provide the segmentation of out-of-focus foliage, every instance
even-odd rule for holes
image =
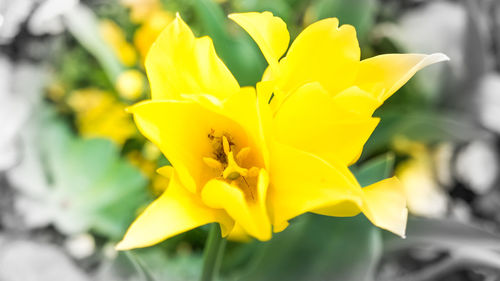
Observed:
[[[138,208],[147,201],[147,197],[143,190],[145,179],[138,170],[119,157],[118,147],[109,140],[103,139],[83,139],[75,138],[66,126],[59,121],[49,120],[42,118],[43,122],[35,124],[40,128],[44,128],[42,133],[35,127],[31,128],[37,142],[27,143],[29,158],[10,172],[9,178],[22,194],[18,199],[16,206],[25,217],[27,221],[37,227],[52,224],[61,232],[67,234],[75,234],[88,231],[92,231],[110,238],[116,238],[120,236],[135,215]],[[26,137],[27,142],[31,141]]]

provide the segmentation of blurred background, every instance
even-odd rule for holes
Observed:
[[[347,281],[500,280],[500,181],[499,177],[500,115],[500,0],[488,0],[208,0],[0,0],[0,281],[98,280],[196,280],[200,273],[207,228],[201,227],[149,248],[117,253],[113,247],[139,212],[166,188],[168,179],[155,174],[156,167],[169,164],[157,148],[140,135],[125,107],[150,96],[143,65],[148,48],[158,34],[179,12],[197,35],[211,35],[219,55],[242,85],[254,85],[260,78],[266,65],[263,56],[248,35],[225,17],[230,12],[271,11],[285,20],[293,38],[307,25],[322,18],[338,17],[341,23],[356,26],[363,58],[386,53],[446,53],[452,61],[430,67],[419,73],[374,114],[383,120],[366,146],[360,161],[351,168],[363,186],[394,174],[403,182],[411,215],[405,240],[372,226],[363,215],[352,218],[332,218],[309,214],[294,219],[289,228],[266,243],[250,240],[229,242],[221,269],[220,280],[340,280]]]

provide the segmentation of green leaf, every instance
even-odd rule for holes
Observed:
[[[315,11],[317,20],[331,17],[335,17],[339,18],[340,24],[349,24],[355,27],[360,41],[364,42],[368,33],[374,24],[377,10],[377,2],[374,0],[351,0],[347,1],[343,0],[320,0],[313,6]]]
[[[92,230],[108,238],[117,239],[121,237],[128,226],[136,216],[137,209],[146,203],[149,196],[145,186],[147,182],[139,170],[120,157],[120,153],[118,147],[108,139],[80,139],[73,135],[65,124],[60,121],[50,118],[41,122],[42,132],[39,142],[42,165],[45,169],[45,173],[49,188],[44,194],[35,199],[44,205],[51,217],[49,220],[62,232],[68,234],[84,232]]]
[[[271,1],[265,0],[242,0],[240,6],[242,10],[237,12],[260,12],[269,11],[273,13],[274,15],[278,16],[288,23],[292,23],[292,15],[293,11],[301,12],[303,11],[302,7],[294,7],[294,9],[291,8],[289,1],[283,0],[275,0]]]
[[[393,110],[391,111],[380,112],[381,118],[381,122],[372,135],[366,144],[363,153],[363,157],[371,155],[380,151],[385,150],[389,147],[394,136],[404,136],[409,139],[426,143],[451,140],[458,141],[469,141],[487,133],[471,123],[462,116],[448,112],[420,111],[407,111]]]
[[[139,275],[148,275],[150,279],[159,281],[162,280],[181,281],[188,280],[198,280],[200,274],[200,270],[202,266],[202,256],[199,252],[180,251],[172,256],[167,255],[162,247],[149,247],[151,248],[139,249],[131,251],[130,255],[134,260],[136,264],[136,268],[139,267],[138,271]]]
[[[364,165],[359,168],[355,167],[351,168],[361,186],[367,186],[381,180],[382,179],[389,178],[392,174],[394,166],[394,161],[395,161],[393,153],[386,153],[370,160],[364,163]]]
[[[97,18],[90,9],[81,4],[75,7],[69,12],[64,15],[64,21],[68,29],[81,45],[85,47],[100,63],[107,74],[113,85],[119,74],[123,71],[123,67],[114,53],[101,37],[99,31]]]
[[[310,214],[301,216],[297,221],[283,232],[275,235],[270,242],[260,243],[256,259],[247,273],[240,280],[340,280],[351,281],[368,280],[373,275],[373,271],[380,252],[381,242],[378,230],[374,227],[362,216],[351,218],[335,218]]]
[[[141,279],[145,281],[154,281],[156,280],[153,276],[151,272],[149,270],[135,254],[130,251],[123,252],[128,258],[136,270],[138,274],[138,275],[142,277]]]
[[[193,6],[203,29],[204,35],[210,36],[213,40],[217,53],[226,64],[240,84],[240,85],[245,86],[253,85],[260,80],[266,66],[265,60],[253,40],[241,29],[235,26],[236,30],[232,35],[229,31],[228,26],[229,21],[221,7],[211,0],[194,0]]]

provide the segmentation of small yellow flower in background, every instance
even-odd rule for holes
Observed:
[[[394,172],[403,185],[407,200],[408,209],[413,214],[426,217],[441,217],[446,215],[448,199],[445,192],[438,182],[433,167],[433,156],[431,151],[423,143],[413,142],[400,138],[396,138],[394,143],[395,150],[401,153],[407,154],[410,158],[399,164]]]
[[[130,117],[125,111],[125,105],[117,101],[115,97],[109,92],[91,88],[73,91],[70,95],[67,101],[70,107],[75,111],[76,117],[76,125],[81,135],[87,137],[101,137],[108,138],[121,145],[129,138],[134,135],[137,131]]]
[[[111,47],[118,58],[124,66],[132,66],[136,64],[137,60],[137,56],[136,52],[134,48],[131,44],[126,41],[125,35],[123,31],[117,24],[110,20],[103,20],[100,22],[99,29],[100,33],[105,42]]]
[[[304,30],[295,41],[284,59],[279,60],[288,47],[289,36],[284,22],[270,13],[256,13],[234,14],[229,17],[245,28],[256,41],[270,65],[256,91],[250,87],[241,87],[217,55],[210,37],[195,38],[192,32],[179,16],[162,32],[150,50],[145,62],[153,98],[129,108],[141,133],[157,145],[173,166],[159,169],[160,174],[169,172],[170,181],[167,190],[141,214],[131,226],[117,247],[121,250],[148,246],[193,228],[213,222],[221,224],[222,236],[246,234],[264,241],[270,239],[272,231],[277,232],[286,228],[290,219],[307,212],[333,216],[353,216],[363,212],[373,224],[404,237],[407,215],[405,196],[398,179],[390,178],[362,188],[348,168],[359,156],[366,141],[378,122],[371,114],[383,101],[400,87],[422,66],[446,58],[439,55],[395,55],[359,62],[359,50],[354,29],[349,26],[338,27],[337,19],[327,19],[313,24]]]
[[[161,152],[157,146],[152,143],[148,141],[144,144],[142,151],[142,155],[143,154],[145,159],[147,159],[151,161],[157,161],[160,156],[161,156]]]
[[[150,184],[149,187],[152,194],[157,197],[163,193],[168,185],[172,174],[168,167],[163,167],[163,175],[156,173],[158,160],[161,155],[161,153],[157,147],[153,143],[146,141],[143,146],[141,151],[135,150],[132,151],[127,154],[127,158],[131,164],[137,167],[142,172],[144,176],[150,180]]]
[[[149,160],[144,157],[140,151],[134,150],[127,154],[127,158],[131,164],[137,167],[146,178],[152,178],[156,175],[156,171],[157,167],[156,162],[152,161]]]
[[[153,195],[158,196],[160,196],[165,190],[168,186],[170,181],[170,178],[162,175],[157,174],[155,175],[154,175],[151,181],[151,185],[150,187],[153,194]]]
[[[161,9],[161,4],[159,0],[122,0],[121,3],[126,7],[130,8],[130,18],[133,23],[141,23],[146,20],[156,11]]]
[[[53,81],[53,82],[49,84],[46,90],[47,92],[47,96],[52,100],[56,102],[59,102],[65,95],[66,91],[64,86],[61,82],[57,81]]]
[[[142,152],[134,150],[127,154],[127,158],[131,164],[137,167],[141,171],[144,176],[150,180],[150,185],[149,185],[151,193],[155,196],[161,195],[165,190],[169,183],[170,177],[164,175],[160,175],[156,173],[157,167],[157,158],[153,159],[148,159],[146,155],[144,155],[144,151]]]
[[[159,158],[161,153],[155,145],[148,141],[146,141],[141,151],[135,150],[132,151],[127,154],[127,158],[129,159],[130,163],[134,165],[139,168],[144,175],[148,178],[152,179],[156,176],[157,162]]]
[[[144,91],[145,81],[145,77],[140,71],[133,69],[130,70],[127,70],[121,73],[117,78],[115,87],[120,96],[128,100],[137,100],[141,96]]]
[[[162,10],[156,10],[151,12],[148,18],[143,21],[141,26],[135,31],[133,42],[138,51],[141,56],[142,60],[144,60],[148,51],[150,47],[161,32],[170,22],[175,18],[170,12]]]

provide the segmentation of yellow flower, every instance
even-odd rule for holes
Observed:
[[[153,194],[153,195],[158,196],[162,194],[164,192],[168,185],[170,180],[168,177],[157,174],[151,179],[151,184],[150,188]]]
[[[103,137],[111,139],[121,146],[127,139],[136,134],[136,129],[129,115],[124,111],[125,105],[119,102],[108,92],[91,88],[77,90],[72,92],[67,101],[70,106],[75,111],[77,128],[82,136],[89,137]]]
[[[159,0],[122,0],[121,3],[126,7],[130,8],[130,18],[133,23],[140,23],[148,19],[153,12],[161,9],[161,4]]]
[[[192,32],[179,16],[164,30],[152,46],[146,59],[146,67],[152,91],[152,100],[140,103],[130,108],[140,132],[161,149],[174,168],[169,185],[165,192],[142,213],[131,226],[117,248],[121,250],[148,246],[193,228],[213,222],[220,223],[223,237],[234,231],[239,235],[244,233],[264,241],[271,238],[271,231],[277,232],[286,228],[290,219],[307,211],[332,216],[353,216],[362,212],[377,226],[404,236],[407,212],[404,195],[396,178],[390,178],[362,188],[349,170],[347,165],[360,153],[367,136],[357,133],[360,127],[377,125],[367,112],[376,98],[361,88],[357,91],[348,91],[337,99],[333,89],[338,88],[331,80],[348,85],[345,81],[329,74],[352,76],[363,73],[343,62],[344,56],[359,53],[359,48],[338,32],[334,19],[313,24],[301,34],[287,57],[288,65],[277,61],[285,51],[289,40],[284,22],[268,13],[249,13],[230,16],[251,32],[270,64],[265,81],[257,85],[257,93],[250,87],[241,88],[215,52],[211,39],[207,37],[195,38]],[[400,79],[389,75],[409,75],[406,68],[392,69],[385,75],[379,73],[366,82],[394,87]],[[272,93],[277,99],[268,104]],[[324,58],[317,57],[321,51]],[[352,75],[343,72],[355,71]],[[352,28],[347,28],[353,36]]]
[[[164,166],[163,175],[159,175],[156,171],[157,167],[157,158],[149,159],[144,150],[148,146],[145,145],[142,152],[135,150],[132,151],[127,154],[127,157],[130,163],[135,166],[141,171],[144,176],[150,180],[150,184],[149,186],[151,191],[154,196],[159,196],[165,190],[168,185],[171,175],[166,176],[165,173],[166,168]]]
[[[433,159],[432,151],[423,144],[416,142],[412,142],[403,138],[396,138],[394,142],[395,149],[400,152],[408,155],[410,158],[399,164],[394,172],[400,180],[404,189],[407,200],[408,208],[411,214],[427,217],[441,217],[445,215],[447,208],[448,199],[445,192],[438,182],[433,169]]]
[[[144,176],[150,179],[151,179],[157,175],[156,172],[157,167],[156,162],[145,159],[145,158],[140,151],[134,150],[127,154],[127,157],[130,163],[135,166],[141,171]]]
[[[126,99],[131,100],[136,100],[140,97],[144,90],[145,83],[145,79],[143,74],[137,70],[131,69],[132,70],[127,70],[121,73],[117,78],[115,87],[120,96]]]
[[[154,194],[157,195],[167,187],[168,180],[171,176],[170,174],[168,177],[162,176],[156,173],[157,168],[157,163],[161,153],[155,145],[148,141],[146,141],[141,150],[133,150],[128,153],[127,157],[130,163],[138,168],[143,174],[147,178],[151,180],[151,188]]]
[[[137,59],[137,55],[132,45],[126,41],[125,35],[123,31],[117,24],[110,20],[103,20],[100,22],[99,29],[100,33],[105,42],[109,45],[122,63],[127,66],[132,66],[136,64]]]

